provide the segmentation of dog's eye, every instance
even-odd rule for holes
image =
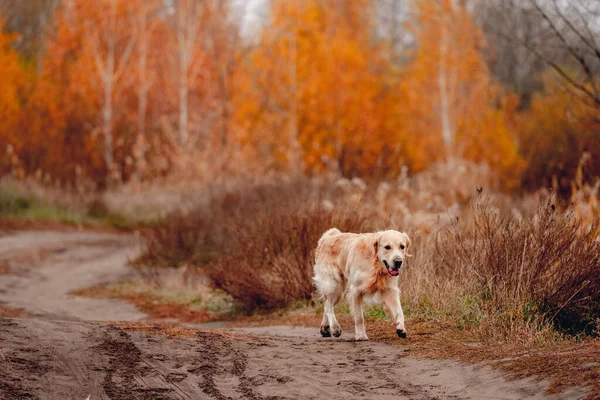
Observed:
[[[405,246],[404,245],[400,245],[400,249],[403,250],[405,249]]]
[[[391,250],[391,246],[387,245],[389,246],[385,246],[386,251],[387,250]]]

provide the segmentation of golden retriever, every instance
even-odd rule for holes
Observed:
[[[368,340],[365,327],[362,306],[364,302],[384,303],[394,323],[398,336],[406,338],[407,333],[404,323],[404,316],[400,301],[400,290],[398,284],[400,268],[405,264],[406,258],[411,256],[406,252],[412,243],[407,234],[393,230],[365,234],[343,233],[336,228],[326,231],[319,240],[316,253],[313,281],[319,294],[325,301],[323,318],[320,329],[322,337],[341,336],[342,330],[334,314],[334,307],[341,299],[346,290],[355,320],[355,340]]]

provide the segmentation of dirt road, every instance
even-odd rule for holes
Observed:
[[[0,274],[0,302],[33,314],[49,318],[84,320],[141,320],[146,317],[132,305],[124,301],[85,298],[71,295],[72,291],[89,287],[101,283],[106,283],[121,280],[132,274],[132,270],[127,267],[127,262],[139,252],[139,242],[134,236],[87,232],[42,232],[34,231],[6,234],[0,237],[0,266],[5,274]]]
[[[82,400],[119,399],[343,399],[362,398],[393,399],[546,399],[547,383],[528,380],[508,381],[498,372],[482,367],[465,366],[451,361],[420,360],[407,356],[403,348],[374,342],[354,342],[346,332],[340,339],[321,339],[316,328],[272,327],[227,330],[197,330],[185,336],[177,337],[135,329],[125,329],[101,321],[110,320],[137,321],[145,317],[125,302],[74,298],[68,292],[102,282],[121,279],[129,273],[125,262],[136,250],[136,239],[127,236],[86,233],[26,232],[0,237],[0,301],[11,307],[18,307],[37,315],[32,318],[0,318],[0,399]],[[571,390],[556,398],[584,398],[585,391]]]

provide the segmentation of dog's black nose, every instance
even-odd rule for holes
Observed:
[[[402,265],[402,261],[401,260],[398,260],[394,261],[394,267],[395,269],[399,269]]]

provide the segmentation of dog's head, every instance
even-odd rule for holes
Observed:
[[[405,233],[392,230],[375,233],[374,244],[373,244],[376,257],[391,276],[398,276],[400,268],[403,266],[407,257],[412,257],[407,252],[412,243],[409,236]]]

